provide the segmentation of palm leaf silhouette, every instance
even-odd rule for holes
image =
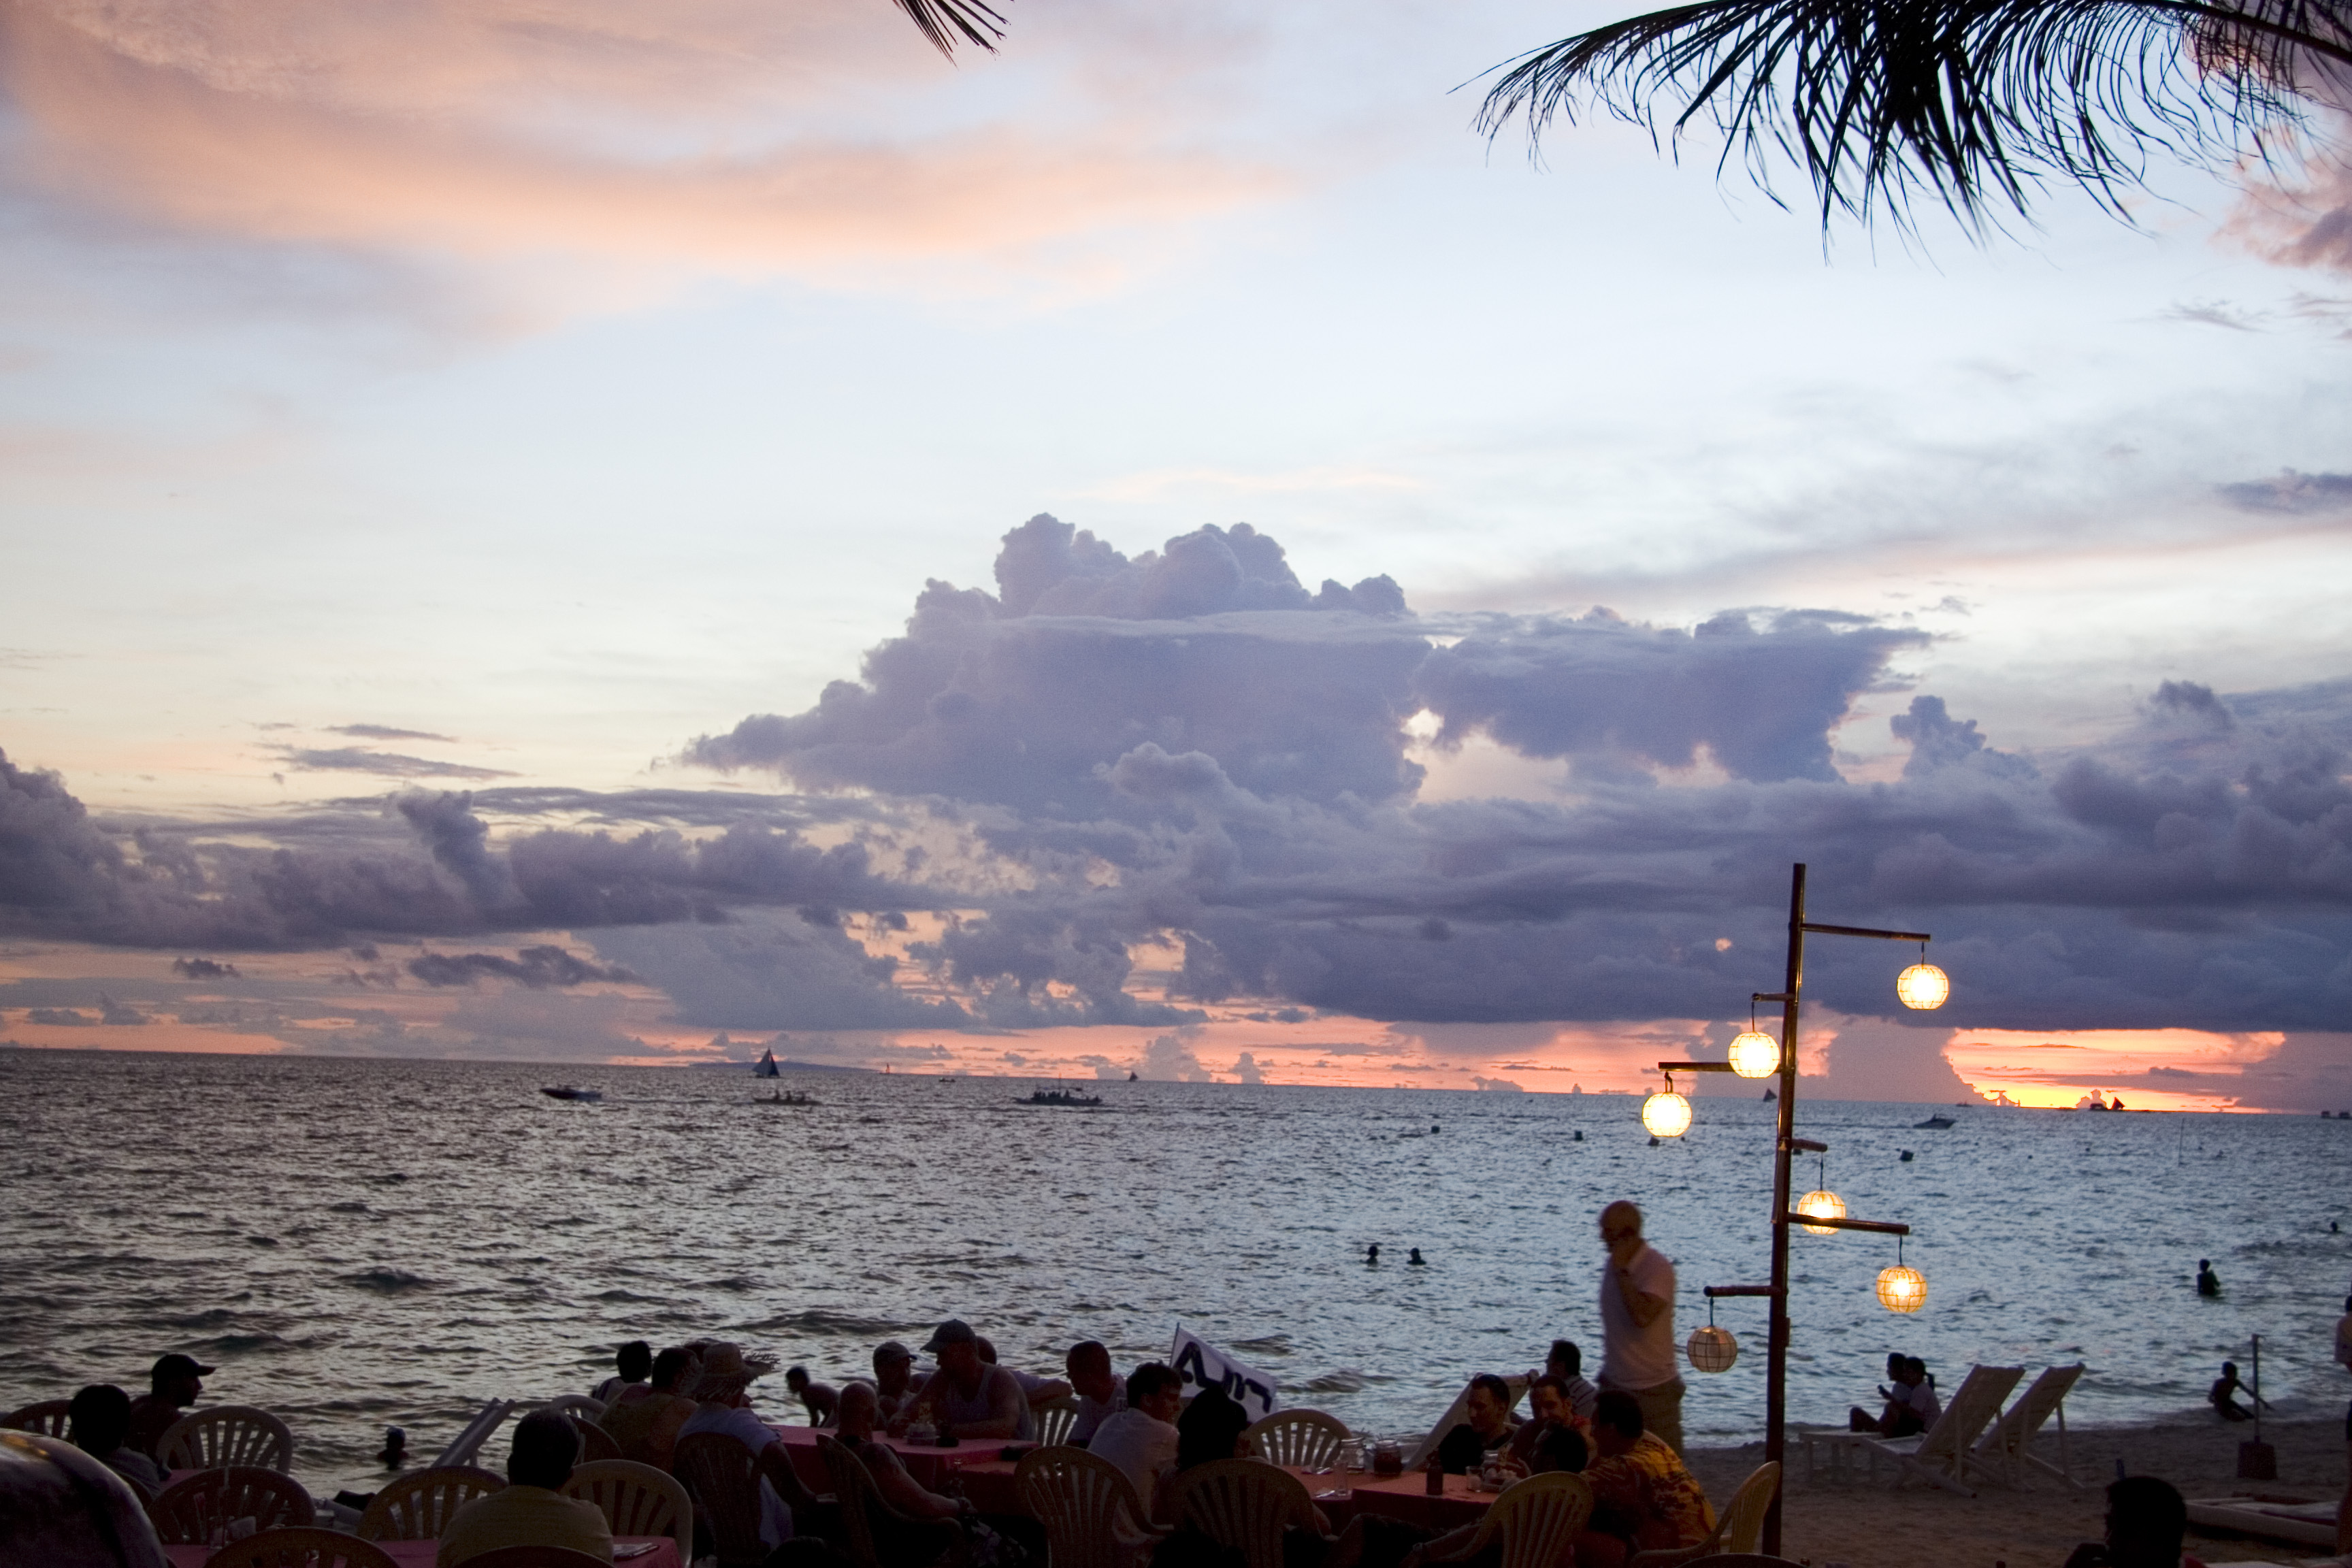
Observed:
[[[2352,0],[2254,0],[2239,5],[2175,0],[1704,0],[1586,31],[1511,60],[1483,102],[1477,123],[1491,138],[1523,115],[1534,142],[1549,122],[1594,106],[1656,132],[1666,110],[1674,134],[1707,121],[1727,137],[1719,169],[1737,154],[1769,195],[1771,167],[1784,156],[1805,170],[1825,225],[1841,210],[1866,222],[1880,211],[1908,229],[1916,204],[1940,205],[1977,233],[2006,210],[2028,216],[2031,199],[2053,179],[2081,185],[2122,216],[2124,195],[2143,185],[2151,153],[2203,160],[2270,153],[2275,131],[2300,126],[2316,91],[2352,88]]]
[[[993,53],[996,40],[1003,37],[1003,16],[982,0],[892,0],[935,47],[951,58],[958,39]]]

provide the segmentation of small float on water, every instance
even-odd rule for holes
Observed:
[[[585,1102],[601,1102],[603,1096],[600,1090],[566,1086],[541,1087],[541,1092],[549,1098],[564,1101]]]
[[[1945,1130],[1950,1128],[1956,1124],[1955,1119],[1946,1114],[1938,1112],[1921,1121],[1914,1124],[1914,1130]]]
[[[1057,1089],[1036,1090],[1024,1099],[1016,1099],[1015,1103],[1035,1106],[1060,1107],[1099,1107],[1103,1101],[1097,1097],[1087,1096],[1065,1089]]]

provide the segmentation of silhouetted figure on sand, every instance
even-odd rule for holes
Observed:
[[[2227,1421],[2242,1422],[2252,1418],[2252,1412],[2235,1402],[2234,1394],[2244,1388],[2238,1376],[2238,1369],[2234,1362],[2225,1362],[2222,1365],[2221,1377],[2214,1382],[2209,1392],[2208,1399],[2221,1416]],[[2268,1402],[2250,1394],[2263,1407],[2269,1408]]]

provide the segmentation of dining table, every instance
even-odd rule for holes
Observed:
[[[646,1537],[624,1536],[615,1538],[615,1563],[619,1568],[683,1568],[675,1542],[667,1536]],[[435,1539],[413,1541],[381,1541],[374,1542],[401,1568],[433,1568],[439,1544]],[[166,1559],[175,1568],[202,1568],[220,1548],[202,1545],[166,1545],[163,1549]],[[635,1553],[624,1557],[624,1551]]]

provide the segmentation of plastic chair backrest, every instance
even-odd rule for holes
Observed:
[[[606,1561],[593,1554],[569,1548],[542,1544],[527,1544],[502,1548],[465,1559],[465,1568],[607,1568]]]
[[[67,1436],[70,1405],[70,1400],[58,1399],[38,1402],[17,1408],[0,1417],[0,1427],[31,1432],[43,1436],[61,1438]]]
[[[1252,1451],[1259,1457],[1281,1466],[1308,1468],[1329,1468],[1350,1434],[1345,1424],[1320,1411],[1300,1408],[1275,1412],[1249,1426],[1243,1435],[1252,1442]]]
[[[681,1438],[675,1450],[673,1474],[683,1483],[709,1528],[719,1557],[725,1562],[759,1562],[769,1553],[759,1534],[761,1513],[756,1457],[737,1438],[722,1433],[704,1432]]]
[[[1015,1492],[1022,1507],[1044,1526],[1047,1542],[1047,1568],[1130,1568],[1138,1544],[1150,1531],[1149,1517],[1129,1477],[1116,1465],[1073,1446],[1053,1446],[1034,1449],[1022,1458],[1015,1470]]]
[[[253,1466],[282,1471],[289,1471],[294,1441],[287,1424],[267,1411],[248,1405],[222,1405],[189,1414],[165,1430],[154,1449],[158,1463],[166,1472],[177,1469],[215,1469],[230,1467]]]
[[[360,1539],[409,1541],[437,1540],[456,1511],[467,1502],[504,1489],[507,1480],[493,1472],[470,1467],[427,1468],[403,1475],[381,1489],[365,1509],[355,1531]]]
[[[891,1523],[911,1522],[883,1499],[866,1465],[856,1455],[834,1437],[819,1434],[815,1442],[833,1484],[839,1512],[842,1538],[836,1544],[857,1568],[881,1568],[875,1527],[877,1518]]]
[[[546,1402],[541,1408],[555,1411],[578,1419],[598,1420],[605,1414],[606,1405],[592,1396],[573,1394],[558,1396]]]
[[[1591,1488],[1581,1476],[1565,1472],[1549,1472],[1523,1479],[1506,1488],[1489,1509],[1465,1556],[1474,1556],[1499,1538],[1501,1568],[1554,1568],[1591,1514],[1594,1500]]]
[[[1042,1446],[1066,1445],[1075,1426],[1080,1408],[1075,1397],[1065,1397],[1032,1408],[1035,1428],[1034,1440]]]
[[[205,1568],[398,1568],[394,1559],[375,1544],[339,1531],[306,1527],[269,1529],[217,1550],[205,1562]]]
[[[1750,1473],[1721,1512],[1716,1537],[1725,1552],[1754,1552],[1758,1548],[1765,1518],[1780,1484],[1781,1465],[1769,1460]]]
[[[1254,1458],[1212,1461],[1178,1474],[1168,1510],[1180,1523],[1196,1529],[1214,1542],[1241,1553],[1248,1568],[1284,1568],[1283,1535],[1288,1525],[1310,1523],[1314,1508],[1303,1484],[1287,1471]]]
[[[299,1483],[282,1472],[257,1467],[242,1466],[198,1471],[170,1486],[146,1505],[160,1539],[167,1544],[210,1544],[215,1531],[239,1519],[253,1518],[261,1531],[279,1527],[309,1527],[315,1522],[316,1505]]]
[[[691,1563],[693,1512],[688,1491],[675,1478],[649,1466],[614,1458],[579,1465],[561,1489],[562,1495],[592,1500],[602,1510],[614,1537],[667,1535],[677,1542],[680,1565]]]
[[[573,1425],[581,1439],[579,1459],[582,1463],[618,1460],[623,1457],[618,1442],[596,1421],[574,1416]]]

